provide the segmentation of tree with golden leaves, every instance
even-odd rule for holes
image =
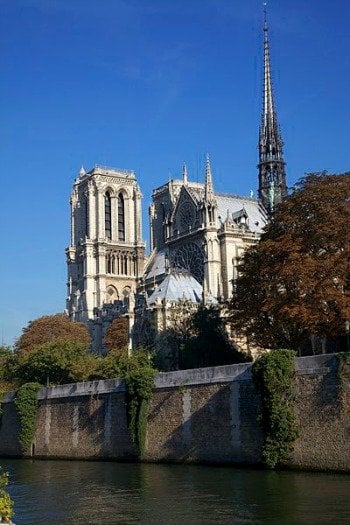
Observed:
[[[33,321],[29,322],[27,327],[23,328],[22,334],[15,343],[15,350],[21,353],[29,351],[38,346],[52,341],[61,340],[70,341],[90,345],[91,339],[87,327],[82,323],[74,322],[70,320],[66,314],[61,313],[53,315],[43,316]]]
[[[120,317],[113,320],[110,325],[107,331],[104,341],[106,347],[108,351],[119,351],[127,354],[127,351],[129,340],[128,319],[125,317]]]
[[[292,194],[278,206],[259,243],[245,252],[240,265],[240,274],[235,284],[235,289],[230,306],[233,326],[237,332],[248,336],[255,344],[267,348],[285,347],[297,349],[307,341],[312,333],[320,337],[333,338],[345,336],[346,324],[350,317],[350,173],[335,175],[319,173],[307,175],[296,185]]]

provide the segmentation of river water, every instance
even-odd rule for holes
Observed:
[[[17,460],[1,460],[1,464],[10,474],[9,492],[15,501],[15,525],[53,525],[170,524],[306,524],[329,525],[350,524],[350,476],[327,474],[292,472],[276,472],[238,469],[230,467],[196,466],[148,464],[124,464],[107,462]]]

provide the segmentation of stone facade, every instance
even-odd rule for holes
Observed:
[[[182,180],[171,180],[153,192],[150,212],[152,251],[143,279],[146,290],[154,288],[154,284],[161,285],[167,273],[180,269],[188,272],[202,285],[204,302],[211,296],[217,300],[230,298],[237,273],[238,260],[246,249],[257,242],[267,221],[267,214],[260,201],[251,197],[215,193],[209,158],[206,159],[205,183],[190,182],[185,167]]]
[[[71,197],[71,238],[70,245],[66,250],[68,270],[68,286],[67,309],[71,319],[84,322],[94,318],[95,310],[115,301],[124,301],[135,291],[138,280],[143,274],[144,266],[144,251],[145,247],[142,237],[141,193],[133,172],[96,166],[87,173],[82,167],[79,177],[75,180]]]
[[[130,339],[129,348],[154,345],[157,334],[171,326],[173,314],[179,304],[185,302],[192,303],[191,311],[201,303],[216,303],[230,298],[236,277],[239,258],[246,249],[257,242],[267,221],[266,211],[258,199],[215,193],[209,158],[206,160],[205,183],[191,183],[185,167],[182,180],[173,180],[153,191],[150,218],[152,250],[146,265],[141,230],[141,194],[134,173],[97,167],[88,172],[82,170],[74,185],[71,197],[71,242],[66,251],[68,268],[68,287],[67,310],[71,319],[88,323],[92,336],[92,350],[97,353],[105,352],[104,337],[112,320],[122,315],[128,318]]]
[[[149,411],[145,457],[146,461],[252,464],[261,464],[261,449],[263,437],[259,422],[260,402],[252,381],[250,363],[220,367],[163,373],[157,376],[154,393]],[[118,380],[104,380],[40,389],[39,402],[35,439],[28,455],[45,458],[52,457],[67,458],[133,460],[138,456],[130,440],[127,426],[124,384]],[[350,426],[350,365],[344,369],[344,388],[340,399],[337,355],[332,355],[296,358],[296,413],[301,425],[301,434],[294,444],[294,453],[287,466],[296,468],[329,470],[350,472],[350,443],[348,434]],[[19,424],[13,402],[13,395],[7,394],[3,402],[4,412],[0,432],[0,455],[5,456],[20,456],[18,436]]]

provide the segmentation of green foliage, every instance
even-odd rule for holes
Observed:
[[[95,358],[90,354],[86,344],[63,340],[55,340],[36,347],[29,352],[24,352],[18,355],[14,373],[17,379],[22,382],[36,382],[44,385],[49,383],[56,384],[68,383],[85,379],[84,370],[87,377],[94,368],[95,362]],[[89,365],[90,369],[86,370]]]
[[[229,364],[246,362],[251,360],[249,357],[235,348],[230,341],[226,332],[224,320],[221,315],[219,307],[214,306],[200,306],[196,312],[190,317],[190,331],[191,335],[183,346],[180,356],[180,368],[184,369],[224,365]]]
[[[132,442],[137,445],[141,458],[144,451],[146,436],[148,411],[149,403],[152,397],[154,385],[154,379],[156,371],[151,365],[149,353],[139,350],[120,365],[123,370],[123,376],[126,382],[127,394],[128,426]]]
[[[13,367],[16,360],[16,356],[10,347],[0,346],[0,383],[4,384],[10,380],[11,380],[13,373]]]
[[[8,483],[8,472],[1,472],[1,467],[0,469],[0,515],[3,523],[9,523],[11,518],[13,515],[13,501],[10,497],[6,490]]]
[[[293,449],[293,443],[299,434],[299,429],[294,411],[294,352],[289,350],[274,350],[259,358],[253,365],[253,376],[254,382],[261,396],[262,406],[262,421],[265,439],[263,449],[263,455],[264,461],[267,467],[272,468],[288,460]]]
[[[338,362],[338,395],[340,404],[343,409],[345,398],[345,389],[346,379],[345,370],[348,365],[350,365],[350,352],[343,352],[337,354]]]
[[[34,436],[35,430],[36,418],[38,406],[37,394],[40,387],[39,383],[26,383],[18,389],[15,400],[15,405],[20,421],[20,434],[19,439],[23,453],[27,451],[31,444]]]
[[[111,351],[105,356],[95,357],[95,365],[88,378],[89,380],[106,379],[110,379],[120,377],[122,377],[123,366],[122,364],[127,357],[118,353],[119,352]]]

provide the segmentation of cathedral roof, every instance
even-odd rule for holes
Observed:
[[[146,266],[144,274],[144,278],[148,280],[149,279],[155,279],[159,276],[164,274],[166,269],[166,254],[167,252],[164,248],[159,250],[155,250],[151,255]]]
[[[266,213],[259,200],[242,196],[239,196],[221,193],[216,193],[216,197],[218,208],[218,217],[223,221],[225,220],[228,214],[234,219],[241,211],[245,210],[247,217],[250,231],[261,234],[264,227],[267,223],[267,218]]]
[[[198,303],[202,302],[203,289],[201,285],[189,272],[181,270],[172,270],[164,279],[151,295],[148,300],[148,305],[153,305],[160,301],[173,302],[177,302],[183,300],[189,301],[194,303]],[[211,297],[207,301],[212,303],[217,301]]]

